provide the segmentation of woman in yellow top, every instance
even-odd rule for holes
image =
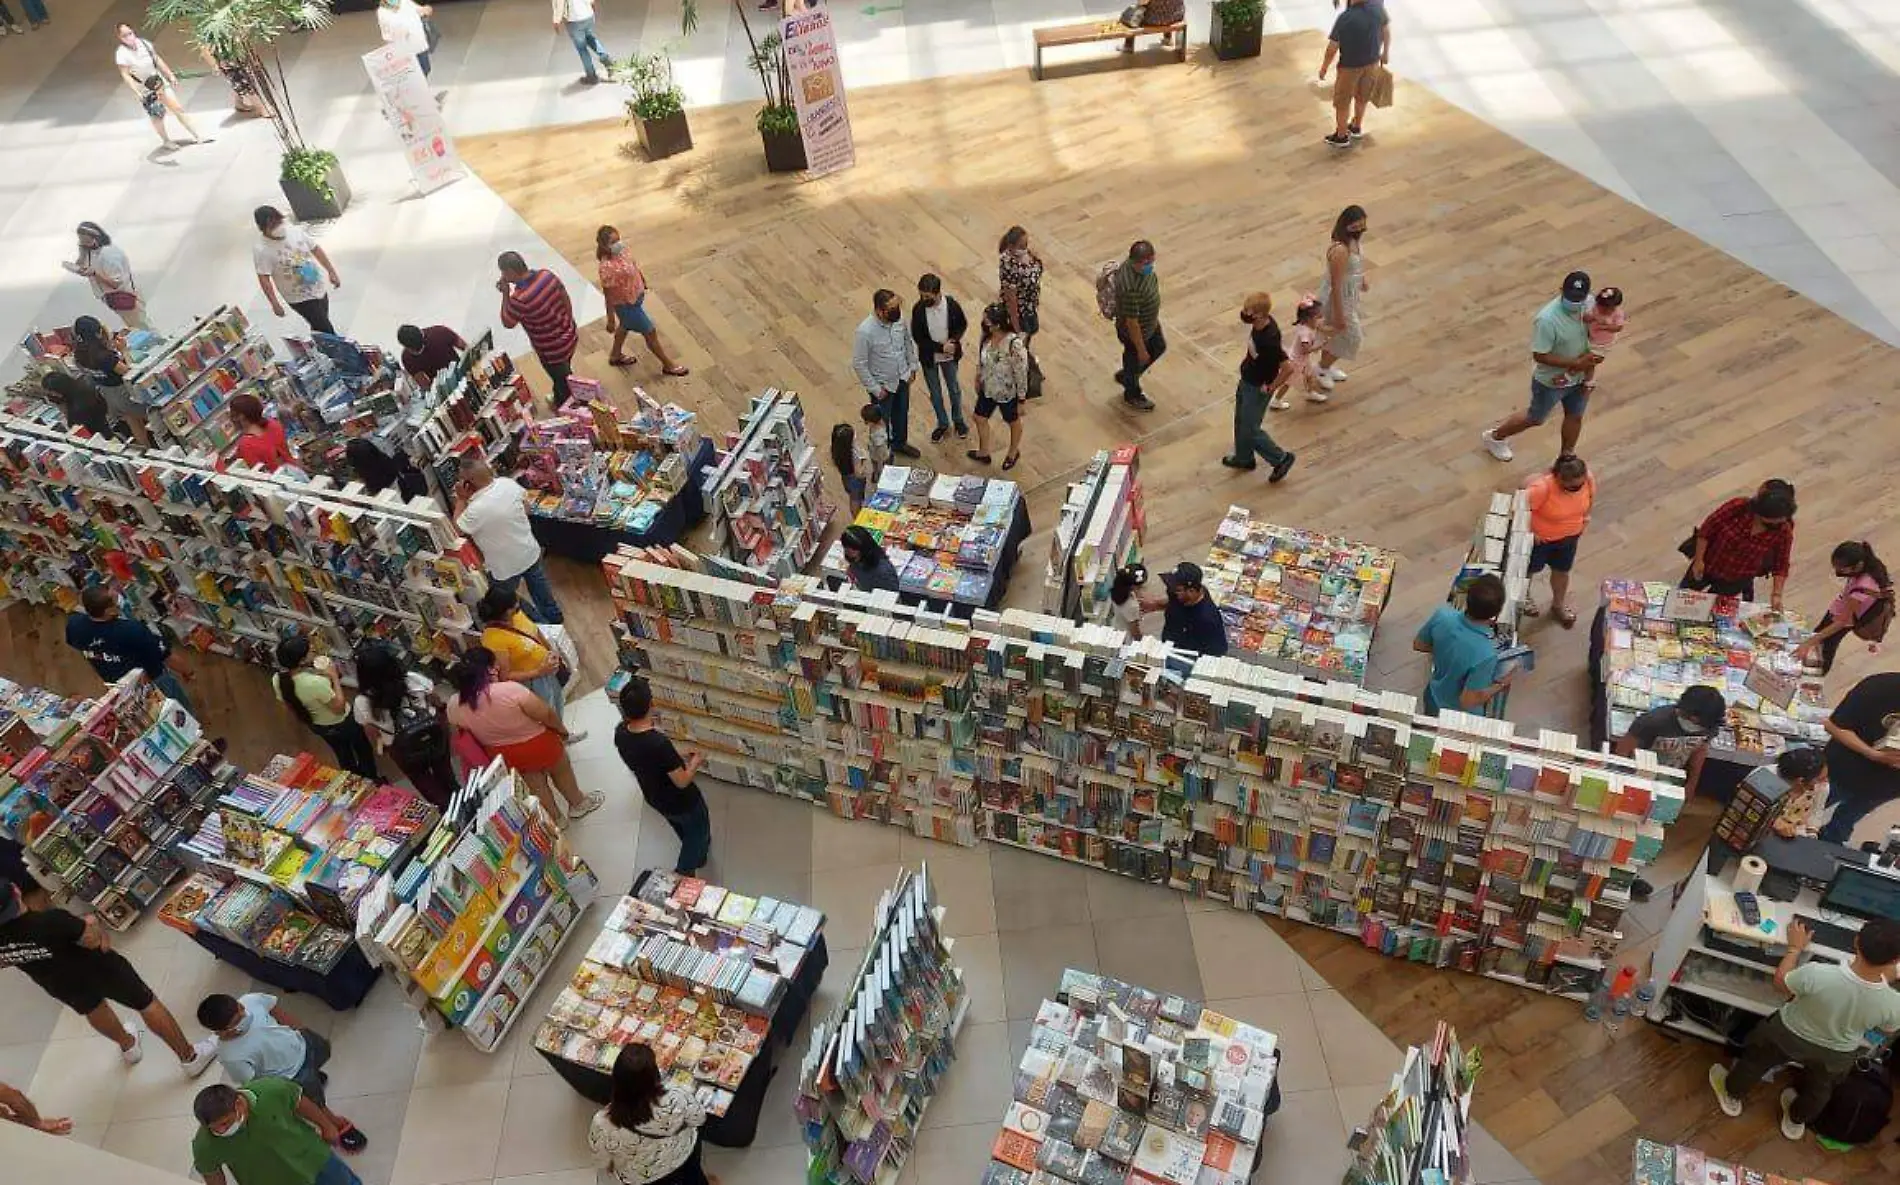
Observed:
[[[477,605],[477,614],[483,625],[481,644],[496,656],[496,678],[524,684],[552,707],[557,718],[563,718],[565,708],[561,658],[550,639],[519,607],[518,596],[512,588],[492,583]],[[570,745],[585,739],[585,731],[571,731],[566,740]]]
[[[1573,453],[1559,456],[1548,473],[1538,476],[1526,485],[1533,541],[1528,570],[1532,576],[1548,567],[1552,592],[1551,611],[1564,628],[1572,628],[1578,618],[1568,602],[1570,576],[1580,537],[1587,524],[1594,501],[1595,483],[1584,461]],[[1541,611],[1534,603],[1525,603],[1524,613],[1535,616]]]

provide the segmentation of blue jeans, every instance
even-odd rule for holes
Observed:
[[[570,20],[565,22],[565,27],[584,68],[584,77],[596,81],[598,77],[590,52],[599,59],[601,65],[611,67],[613,61],[596,35],[596,18],[591,17],[581,20]]]
[[[1578,418],[1585,414],[1590,392],[1580,381],[1561,387],[1546,385],[1533,378],[1531,382],[1531,395],[1526,414],[1532,424],[1541,425],[1560,404],[1566,418]]]
[[[694,785],[694,805],[678,815],[662,815],[680,840],[681,848],[676,864],[676,872],[683,875],[696,874],[708,861],[712,836],[709,812],[703,796]]]
[[[564,617],[545,570],[543,560],[539,559],[526,570],[510,578],[493,580],[495,584],[520,592],[525,591],[527,603],[522,606],[532,619],[543,624],[564,624]]]
[[[1252,466],[1255,454],[1271,465],[1279,465],[1289,454],[1275,442],[1262,426],[1268,408],[1269,396],[1265,389],[1242,379],[1237,384],[1234,426],[1234,444],[1233,459]]]
[[[338,1155],[333,1152],[318,1173],[311,1185],[362,1185],[361,1180]]]
[[[564,716],[564,691],[559,678],[559,672],[555,671],[520,682],[551,706],[558,717]]]
[[[1835,776],[1827,803],[1835,809],[1832,818],[1817,833],[1819,840],[1842,845],[1849,845],[1855,828],[1867,815],[1894,796],[1874,787],[1846,786]]]
[[[966,431],[958,369],[958,362],[955,358],[923,365],[922,371],[936,419],[936,428],[942,430],[954,425],[957,430]],[[949,410],[946,415],[944,392],[946,385],[949,393]]]
[[[34,23],[44,22],[48,19],[47,11],[42,0],[22,0],[23,9],[29,22]]]
[[[904,379],[898,383],[893,393],[872,401],[879,407],[889,431],[890,444],[894,450],[908,444],[908,413],[909,379]]]
[[[431,68],[431,53],[426,51],[416,55],[417,60],[419,67],[426,77],[430,74]]]
[[[168,697],[195,715],[195,711],[179,677],[175,672],[168,669],[152,679],[154,685]]]

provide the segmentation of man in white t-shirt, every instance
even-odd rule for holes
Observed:
[[[565,620],[544,568],[541,547],[533,535],[525,508],[525,490],[512,479],[496,476],[488,462],[478,452],[465,453],[459,462],[460,483],[456,492],[454,517],[458,527],[481,549],[485,569],[493,582],[512,588],[524,584],[532,616],[543,624],[562,624]]]
[[[593,60],[597,56],[601,66],[611,69],[615,63],[597,36],[594,0],[552,0],[553,26],[566,31],[583,65],[584,73],[579,82],[585,85],[596,85],[600,81]]]
[[[329,294],[342,283],[329,257],[302,227],[293,224],[273,206],[259,206],[254,211],[254,221],[261,237],[253,249],[254,268],[260,286],[276,316],[284,317],[286,303],[316,332],[337,334],[329,314]]]

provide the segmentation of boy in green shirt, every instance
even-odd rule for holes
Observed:
[[[208,1185],[274,1185],[362,1185],[359,1179],[331,1149],[341,1135],[327,1113],[305,1098],[296,1083],[287,1079],[255,1078],[240,1089],[221,1084],[207,1087],[195,1097],[193,1111],[201,1126],[192,1143],[193,1167]]]
[[[1775,985],[1795,997],[1752,1030],[1742,1053],[1733,1066],[1711,1065],[1708,1076],[1722,1111],[1730,1117],[1740,1117],[1746,1095],[1770,1069],[1790,1061],[1800,1064],[1802,1086],[1785,1088],[1780,1095],[1783,1135],[1791,1140],[1803,1140],[1806,1126],[1826,1105],[1836,1085],[1852,1070],[1867,1031],[1900,1029],[1900,996],[1891,983],[1900,967],[1900,921],[1879,919],[1866,922],[1856,935],[1854,960],[1846,965],[1816,960],[1796,966],[1812,935],[1799,921],[1789,924],[1786,953],[1774,973]]]

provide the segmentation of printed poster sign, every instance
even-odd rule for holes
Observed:
[[[461,178],[465,174],[434,95],[414,55],[385,44],[361,57],[378,96],[384,117],[395,130],[404,150],[406,162],[421,194],[427,194]]]
[[[854,166],[855,155],[834,28],[827,0],[784,0],[780,30],[791,84],[791,94],[797,112],[810,176],[821,176]]]

